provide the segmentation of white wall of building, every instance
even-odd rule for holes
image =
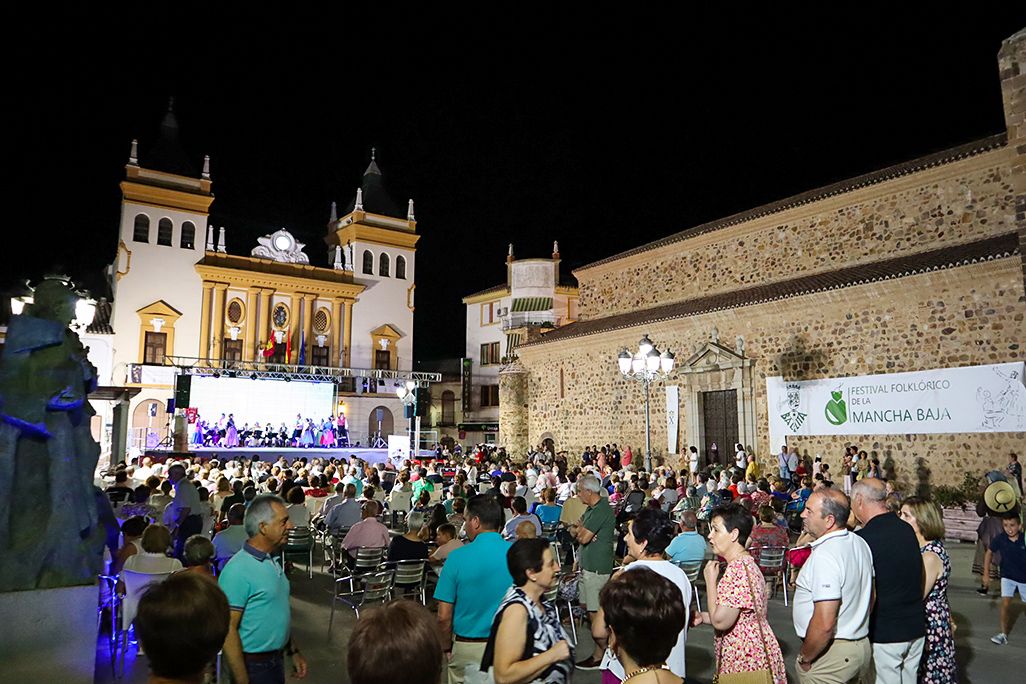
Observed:
[[[353,247],[355,266],[353,273],[355,282],[366,286],[353,308],[350,363],[351,367],[374,368],[374,351],[371,333],[383,325],[390,325],[402,335],[397,344],[398,370],[413,370],[413,316],[414,296],[410,289],[415,281],[415,252],[411,250],[355,241]],[[363,253],[368,250],[373,256],[373,275],[363,273]],[[396,278],[396,260],[401,256],[406,260],[405,279]],[[387,277],[379,275],[380,258],[383,253],[389,258],[389,273]]]

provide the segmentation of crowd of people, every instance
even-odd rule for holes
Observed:
[[[148,460],[117,468],[107,492],[123,542],[112,550],[111,569],[207,576],[221,591],[215,606],[182,603],[211,619],[210,644],[195,649],[206,655],[220,634],[226,664],[238,681],[283,681],[287,657],[296,675],[305,675],[307,664],[290,632],[288,573],[277,555],[292,528],[321,529],[338,547],[336,572],[352,565],[360,549],[383,548],[382,562],[425,561],[436,580],[433,615],[424,607],[403,600],[361,613],[350,643],[348,665],[352,681],[568,682],[576,670],[603,670],[603,681],[674,682],[685,680],[687,629],[712,628],[717,676],[757,673],[769,682],[788,681],[782,652],[767,615],[769,596],[785,581],[794,592],[793,627],[802,644],[793,664],[799,681],[954,682],[958,677],[947,587],[951,572],[940,508],[928,499],[903,495],[856,446],[845,450],[839,488],[820,459],[803,458],[790,448],[780,451],[776,473],[764,473],[756,459],[738,444],[733,464],[700,463],[693,448],[686,467],[657,466],[648,473],[630,449],[611,445],[587,448],[577,464],[540,446],[516,464],[501,451],[478,447],[465,455],[439,449],[437,461],[371,465],[354,458],[261,461],[258,457],[162,464]],[[983,587],[988,587],[993,566],[1002,586],[1001,631],[992,641],[1007,644],[1014,593],[1026,596],[1026,560],[1014,468],[1005,477],[988,474],[985,502],[1001,530],[985,541]],[[589,623],[594,648],[578,653],[552,600],[554,595],[578,602]],[[166,598],[167,582],[140,602],[139,633],[148,653]],[[787,551],[791,575],[766,560],[770,550]],[[212,590],[191,579],[174,584],[199,596]],[[416,674],[411,674],[411,650],[419,647]],[[704,606],[698,600],[697,578],[704,580]]]

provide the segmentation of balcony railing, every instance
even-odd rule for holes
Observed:
[[[518,328],[526,326],[544,326],[547,324],[552,327],[558,327],[561,319],[551,312],[512,312],[502,318],[502,329],[506,330]]]

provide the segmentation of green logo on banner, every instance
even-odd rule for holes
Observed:
[[[832,400],[828,401],[825,407],[825,417],[832,425],[840,425],[845,423],[848,419],[846,404],[843,398],[843,393],[840,391],[831,391]]]

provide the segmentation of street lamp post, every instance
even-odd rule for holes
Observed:
[[[644,388],[645,398],[645,468],[647,472],[652,473],[650,422],[650,385],[653,380],[667,378],[674,368],[675,355],[668,350],[661,353],[649,339],[646,333],[639,342],[637,353],[633,354],[625,348],[620,352],[617,359],[619,369],[624,378],[641,382]]]
[[[396,390],[396,394],[403,404],[405,412],[409,414],[410,423],[409,428],[409,434],[411,443],[410,458],[412,459],[419,455],[419,436],[416,427],[416,403],[417,399],[416,394],[418,385],[416,381],[407,380],[404,385],[400,385]]]

